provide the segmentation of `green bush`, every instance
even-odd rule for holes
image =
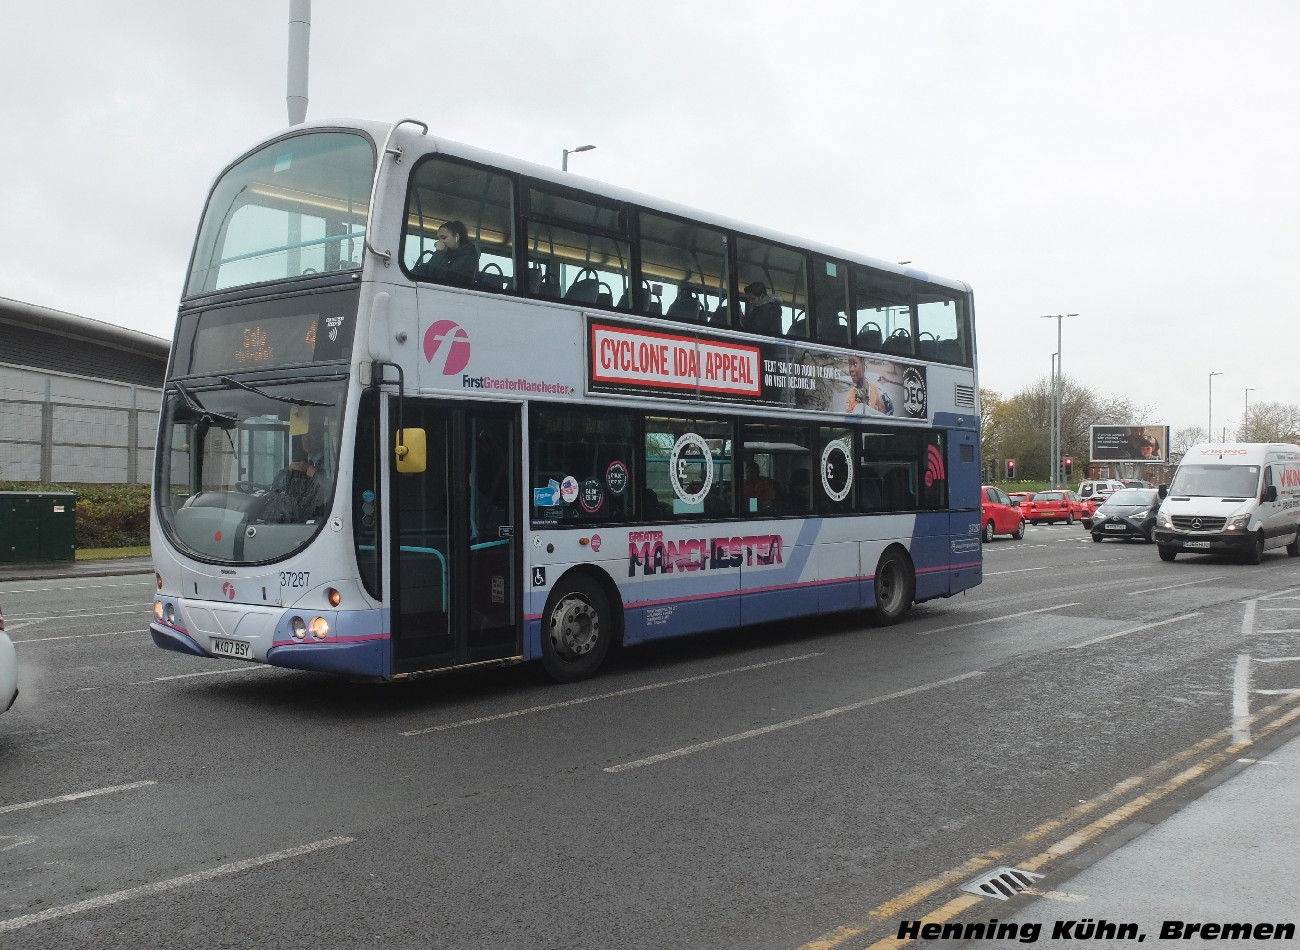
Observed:
[[[76,485],[0,482],[0,491],[48,492],[63,491],[75,492],[77,499],[75,544],[77,548],[109,548],[148,545],[151,493],[150,486],[144,485]]]

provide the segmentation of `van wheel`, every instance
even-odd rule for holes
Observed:
[[[983,541],[986,543],[993,543],[995,531],[994,523],[991,519],[986,525],[983,534]]]
[[[596,582],[588,577],[579,575],[558,585],[552,593],[545,615],[542,632],[542,665],[546,672],[558,682],[575,682],[593,676],[609,651],[615,625],[607,597]]]
[[[1286,553],[1291,557],[1300,557],[1300,526],[1298,526],[1295,540],[1286,546]]]
[[[1263,559],[1264,549],[1264,537],[1262,532],[1257,532],[1253,544],[1246,550],[1246,562],[1253,565],[1257,565],[1261,563]]]
[[[1173,562],[1177,555],[1177,548],[1161,544],[1158,548],[1159,555],[1162,561]]]
[[[1017,528],[1012,537],[1016,540],[1020,540],[1024,538],[1026,529],[1026,523],[1023,518],[1019,520]],[[1298,532],[1298,537],[1300,537],[1300,532]]]
[[[910,608],[914,597],[915,582],[911,566],[906,557],[896,550],[887,551],[878,564],[874,580],[875,604],[872,614],[879,625],[890,625],[896,623],[904,617]]]

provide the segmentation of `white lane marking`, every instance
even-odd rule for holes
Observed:
[[[62,592],[74,590],[113,589],[124,589],[135,585],[128,583],[115,584],[77,585],[37,588],[2,588],[6,594]],[[151,581],[135,582],[149,584]]]
[[[8,840],[14,842],[0,848],[0,852],[6,851],[33,843],[38,840],[36,836],[0,835],[0,842]]]
[[[233,862],[214,868],[155,883],[138,886],[99,897],[47,909],[40,912],[0,921],[0,932],[16,931],[27,926],[110,906],[139,897],[156,895],[178,888],[238,873],[268,864],[301,856],[354,841],[353,837],[339,836],[253,858]]]
[[[820,712],[674,750],[603,769],[608,773],[617,773],[654,764],[714,748],[726,744],[766,735],[770,733],[855,711],[891,700],[905,697],[984,675],[984,671],[974,671],[957,676]]]
[[[0,806],[0,814],[55,804],[68,802],[156,785],[156,781],[146,780],[127,784],[74,793],[56,797],[16,804]]]
[[[1044,567],[1038,567],[995,572],[986,572],[984,576],[988,577],[1019,573],[1052,569],[1044,565]]]
[[[1234,677],[1232,735],[1234,744],[1246,744],[1251,741],[1250,718],[1250,655],[1242,654],[1238,656]]]
[[[1264,690],[1253,690],[1253,692],[1262,695],[1293,695],[1300,694],[1300,688],[1292,688],[1288,689]]]
[[[1291,662],[1295,662],[1300,661],[1300,656],[1296,656],[1294,657],[1260,658],[1255,659],[1255,663],[1268,663]],[[1270,633],[1275,632],[1270,630]]]
[[[1127,629],[1075,644],[1070,645],[1069,649],[1079,649],[1126,635],[1201,616],[1201,611],[1191,613]]]
[[[1080,603],[1067,603],[1050,607],[1030,610],[958,624],[927,630],[916,631],[915,635],[919,636],[928,635],[990,623],[998,622],[1025,616],[1054,611],[1081,605]]]
[[[1145,593],[1157,592],[1176,589],[1188,586],[1195,586],[1210,581],[1224,578],[1229,575],[1215,575],[1180,584],[1166,586],[1129,592],[1126,596],[1132,596]]]
[[[250,664],[244,667],[197,672],[158,677],[145,681],[130,682],[126,685],[149,685],[153,683],[196,677],[221,675],[248,672],[262,672],[277,669],[269,665],[259,664]]]
[[[619,690],[611,692],[548,704],[535,706],[421,729],[403,732],[399,735],[409,737],[444,731],[579,705],[591,702],[697,682],[731,674],[750,671],[813,658],[824,655],[820,652],[810,653],[741,667]]]
[[[147,630],[147,625],[123,631],[89,634],[59,636],[55,637],[12,639],[12,642],[16,645],[20,644],[49,642],[112,636],[120,636],[130,634],[144,634]]]
[[[13,617],[8,619],[15,625],[21,626],[58,621],[113,616],[128,615],[138,613],[142,615],[147,614],[152,618],[152,611],[153,601],[144,604],[134,605],[121,605],[89,612],[82,612],[49,614],[33,617]]]

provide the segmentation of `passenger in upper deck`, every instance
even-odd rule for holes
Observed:
[[[775,336],[782,336],[781,315],[783,299],[779,293],[768,293],[765,284],[760,281],[754,281],[744,287],[742,293],[746,306],[741,328],[751,332]]]
[[[478,273],[479,252],[469,238],[465,224],[457,219],[448,222],[439,228],[436,249],[427,260],[421,259],[411,270],[412,276],[418,279],[461,286],[470,286]]]

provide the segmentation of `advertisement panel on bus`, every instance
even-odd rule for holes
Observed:
[[[618,393],[686,398],[717,399],[768,406],[923,420],[929,418],[926,367],[900,363],[874,354],[846,354],[819,350],[801,343],[761,341],[755,344],[695,331],[663,332],[606,320],[588,320],[588,391],[595,393]]]

